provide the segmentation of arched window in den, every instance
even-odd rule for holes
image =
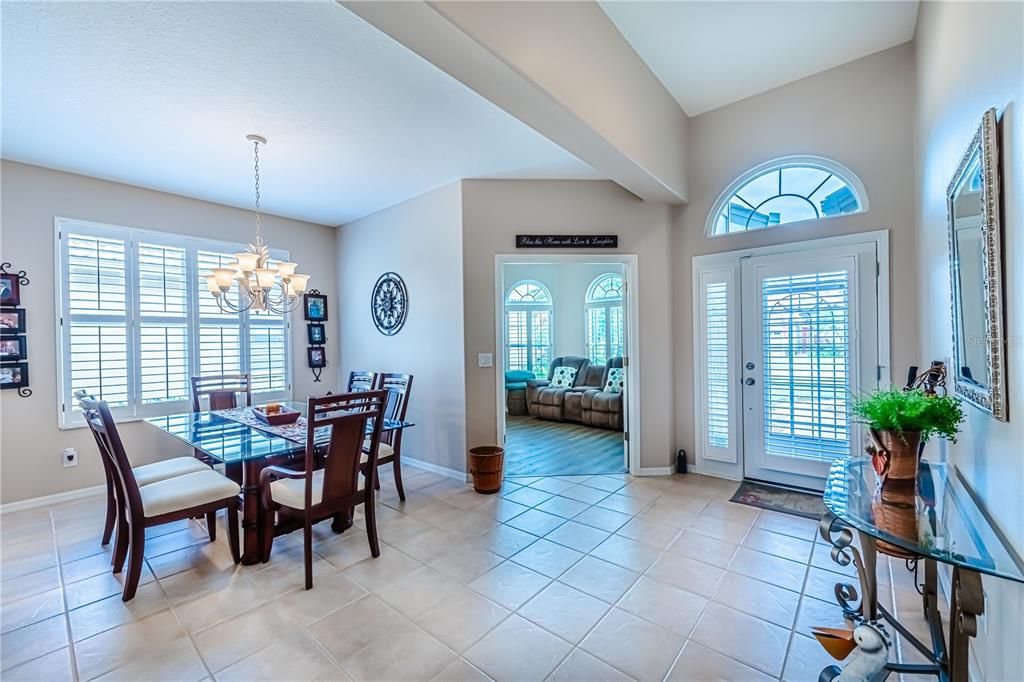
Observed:
[[[868,207],[868,201],[862,182],[848,169],[833,161],[818,157],[794,156],[774,160],[755,167],[736,180],[721,194],[707,220],[706,235],[712,237],[774,227],[786,224],[864,212]]]
[[[510,370],[526,370],[534,373],[537,377],[546,378],[551,359],[553,342],[552,327],[553,308],[551,295],[547,288],[539,282],[531,280],[523,280],[514,284],[507,293],[505,309],[506,368]]]
[[[588,289],[585,303],[586,311],[586,340],[588,356],[592,363],[603,364],[612,358],[624,356],[624,331],[623,304],[624,282],[621,274],[607,273],[596,277]]]

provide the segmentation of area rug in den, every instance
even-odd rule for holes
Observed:
[[[768,484],[744,480],[730,500],[733,502],[817,520],[826,511],[820,494],[802,492]]]

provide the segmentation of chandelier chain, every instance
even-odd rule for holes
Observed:
[[[260,190],[259,155],[259,142],[257,139],[254,143],[254,167],[255,189],[255,207],[257,230],[257,245],[262,245],[263,241],[261,227],[261,210],[260,201],[261,197]]]

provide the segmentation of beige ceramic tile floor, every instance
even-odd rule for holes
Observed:
[[[411,468],[406,475],[407,502],[401,503],[386,484],[379,504],[382,557],[371,560],[361,522],[340,537],[323,524],[316,528],[314,590],[302,590],[301,536],[278,538],[271,563],[247,567],[232,564],[221,529],[213,545],[200,522],[184,522],[155,529],[148,538],[146,570],[136,599],[122,604],[119,579],[109,573],[109,550],[99,546],[103,501],[99,498],[2,516],[2,632],[0,674],[4,680],[380,679],[385,680],[813,680],[830,660],[808,633],[810,626],[842,624],[831,590],[845,570],[833,563],[812,522],[727,502],[737,484],[698,476],[632,479],[625,475],[512,479],[499,496],[479,496],[462,484]],[[882,601],[914,616],[920,602],[903,562],[881,562]]]

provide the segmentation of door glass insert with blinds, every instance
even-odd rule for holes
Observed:
[[[61,299],[57,322],[60,334],[58,406],[61,426],[74,426],[82,421],[73,393],[81,388],[109,403],[116,417],[144,417],[189,409],[189,376],[250,372],[254,391],[263,400],[288,399],[291,395],[288,317],[269,313],[225,314],[206,293],[206,274],[233,259],[231,255],[243,246],[142,230],[99,225],[70,219],[56,220],[59,264],[57,287]],[[286,252],[274,252],[271,260],[288,260]],[[239,296],[237,284],[227,295]]]
[[[876,267],[875,245],[871,244],[812,252],[752,257],[742,262],[742,391],[744,446],[744,477],[821,490],[832,460],[857,452],[862,444],[859,429],[848,417],[850,396],[877,384],[878,354]]]

